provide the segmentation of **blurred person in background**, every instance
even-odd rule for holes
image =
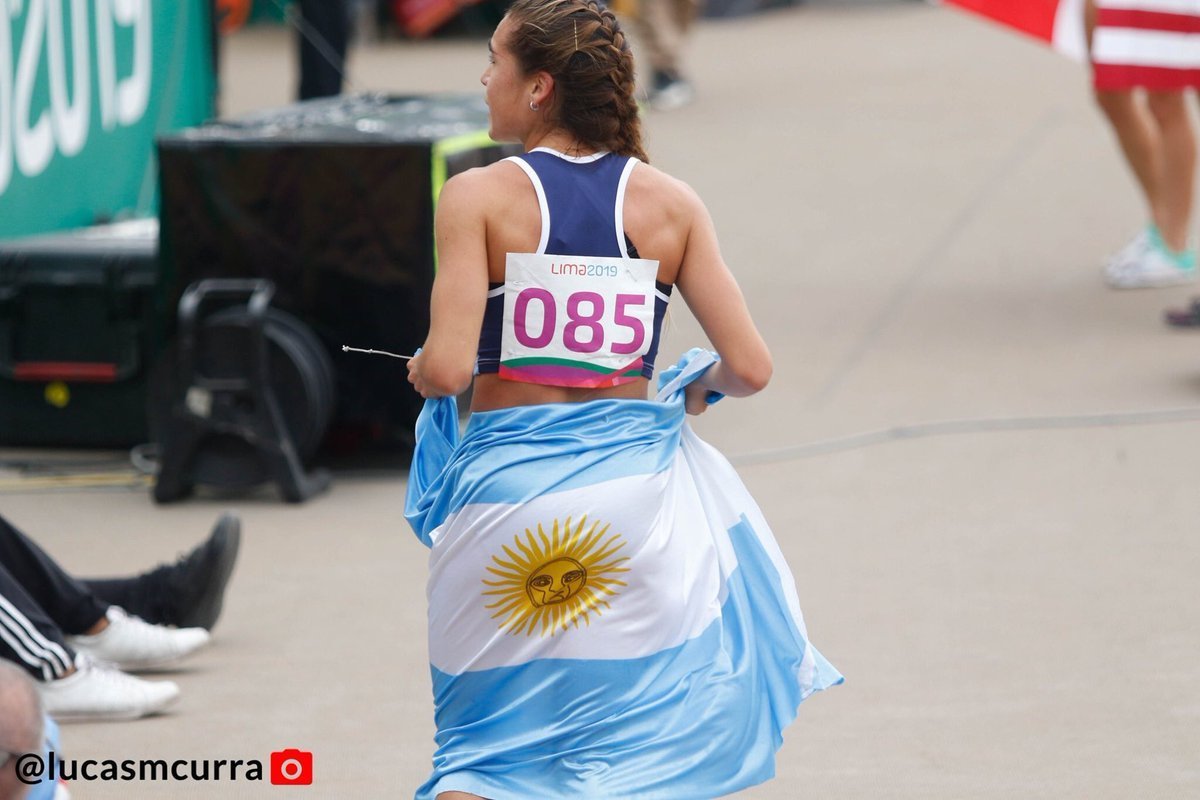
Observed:
[[[1191,231],[1196,160],[1196,143],[1187,101],[1200,78],[1200,0],[1086,0],[1085,16],[1096,99],[1108,120],[1147,203],[1149,220],[1144,229],[1109,259],[1104,271],[1107,282],[1114,288],[1123,289],[1169,286],[1192,282],[1196,277],[1197,248]]]
[[[615,10],[630,16],[644,56],[650,67],[649,83],[643,86],[651,107],[660,110],[670,110],[690,104],[696,95],[693,86],[685,77],[682,69],[683,55],[691,28],[700,10],[700,0],[625,0],[614,4]]]
[[[346,0],[300,0],[299,37],[299,53],[300,75],[298,94],[300,101],[338,95],[343,92],[347,50],[350,34],[350,11]]]
[[[44,777],[30,784],[26,782],[33,779],[27,775],[23,780],[17,773],[18,760],[25,754],[39,754],[44,765],[58,746],[58,730],[54,722],[45,715],[37,688],[26,674],[8,662],[0,661],[0,800],[69,800],[69,795],[61,783]]]
[[[0,662],[0,800],[18,800],[27,796],[29,788],[18,778],[15,767],[19,756],[26,753],[40,753],[42,749],[44,729],[44,717],[39,696],[33,683],[25,674],[8,663]]]
[[[343,92],[346,56],[351,30],[351,16],[349,4],[355,0],[298,0],[299,14],[288,8],[284,16],[296,27],[299,56],[299,78],[297,93],[300,101],[338,95]],[[212,57],[217,81],[216,92],[219,102],[220,90],[220,38],[238,30],[250,20],[254,0],[212,0]],[[275,0],[280,8],[284,8],[283,0]]]

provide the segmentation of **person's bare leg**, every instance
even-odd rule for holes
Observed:
[[[1152,197],[1152,212],[1164,242],[1172,251],[1181,252],[1187,249],[1192,212],[1197,150],[1195,136],[1184,91],[1148,92],[1148,107],[1160,133],[1160,157],[1158,161],[1158,174],[1154,181],[1155,193]]]
[[[1097,104],[1105,114],[1118,139],[1122,151],[1142,190],[1152,217],[1156,218],[1156,212],[1160,204],[1159,195],[1161,189],[1160,184],[1164,169],[1163,139],[1156,118],[1131,90],[1105,91],[1098,90],[1095,94]]]
[[[1152,218],[1156,204],[1157,177],[1161,172],[1162,159],[1160,133],[1153,115],[1143,105],[1132,90],[1095,90],[1095,101],[1107,118],[1117,137],[1122,151],[1146,199]],[[1084,11],[1085,32],[1089,51],[1091,48],[1097,14],[1094,0],[1086,0]]]
[[[451,791],[447,792],[443,792],[438,794],[435,800],[485,800],[485,799],[473,794],[456,791]]]

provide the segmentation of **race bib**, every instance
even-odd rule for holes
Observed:
[[[589,388],[614,386],[632,381],[641,376],[642,358],[649,350],[653,336],[657,260],[508,253],[507,257],[499,376],[504,379],[544,385]]]

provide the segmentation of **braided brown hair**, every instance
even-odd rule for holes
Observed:
[[[557,116],[557,123],[585,145],[648,161],[642,142],[641,120],[634,95],[635,79],[633,56],[628,42],[614,14],[598,0],[515,0],[506,14],[514,23],[508,47],[526,74],[544,70],[554,79],[556,90],[552,113]]]

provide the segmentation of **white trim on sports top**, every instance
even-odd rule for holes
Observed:
[[[505,159],[518,165],[526,174],[532,183],[537,196],[541,215],[541,229],[539,245],[535,253],[544,254],[547,246],[550,229],[550,220],[548,204],[542,183],[532,166],[518,156],[512,156]]]
[[[632,170],[639,161],[636,157],[630,157],[624,167],[618,183],[614,213],[616,238],[619,246],[621,257],[629,259],[626,243],[626,236],[623,221],[623,215],[625,194],[629,177]]]

